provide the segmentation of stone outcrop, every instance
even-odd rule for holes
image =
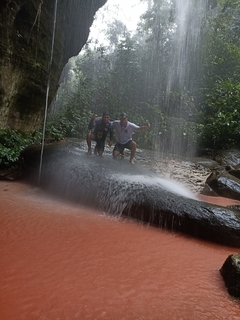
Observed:
[[[203,190],[199,192],[206,195],[219,196],[224,197],[236,200],[240,200],[240,153],[238,149],[230,149],[228,150],[224,150],[218,151],[218,155],[215,155],[216,160],[210,168],[210,173],[205,182]]]
[[[240,200],[240,181],[239,170],[236,170],[226,167],[226,169],[224,168],[214,170],[207,179],[206,183],[217,195],[237,200]]]
[[[50,104],[55,94],[58,87],[58,82],[63,68],[70,57],[78,54],[83,46],[86,42],[89,34],[89,29],[92,24],[94,16],[96,11],[108,1],[106,0],[49,0],[45,1],[41,0],[1,0],[0,5],[0,97],[0,129],[6,129],[7,127],[25,132],[38,130],[43,120],[46,101],[46,94],[48,83],[50,83],[48,104]],[[57,7],[56,14],[54,40],[54,46],[52,51],[55,10]],[[52,54],[52,64],[49,66],[51,59]]]
[[[229,294],[237,298],[240,298],[240,254],[230,254],[224,263],[220,270],[220,272],[223,278]]]
[[[231,246],[240,247],[240,215],[238,210],[213,205],[196,200],[195,196],[184,187],[161,177],[139,165],[131,166],[128,160],[113,160],[111,156],[104,153],[104,157],[86,156],[85,150],[81,150],[79,143],[72,144],[61,142],[44,147],[43,163],[39,180],[39,172],[40,146],[27,148],[22,154],[25,169],[26,177],[31,178],[31,182],[36,183],[40,182],[40,186],[49,192],[71,201],[94,207],[105,212],[119,216],[123,215],[163,228],[178,232],[182,232],[192,236]]]

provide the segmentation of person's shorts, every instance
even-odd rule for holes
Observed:
[[[131,149],[130,145],[132,141],[131,139],[130,141],[129,141],[125,144],[116,143],[116,144],[113,151],[118,151],[119,153],[123,153],[124,149],[126,148],[130,150]]]
[[[101,139],[99,139],[96,137],[94,137],[94,141],[96,141],[96,148],[95,146],[96,149],[104,151],[105,145],[105,140]]]

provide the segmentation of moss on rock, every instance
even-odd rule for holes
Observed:
[[[83,46],[86,42],[89,34],[89,29],[92,24],[95,12],[108,0],[71,0],[67,1],[63,0],[51,0],[47,1],[37,0],[3,0],[0,4],[0,59],[1,63],[0,70],[0,129],[10,128],[25,132],[38,130],[43,120],[48,80],[50,78],[49,99],[49,105],[56,94],[58,83],[62,70],[70,57],[78,54]],[[54,47],[52,52],[54,9],[57,3],[57,11],[55,28]],[[50,67],[49,66],[51,54],[52,54],[52,63]]]

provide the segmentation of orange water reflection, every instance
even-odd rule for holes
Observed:
[[[240,319],[240,304],[227,293],[219,270],[228,255],[239,251],[235,248],[225,247],[151,227],[127,220],[118,219],[84,207],[74,206],[49,197],[42,191],[18,182],[9,183],[0,182],[1,205],[0,222],[1,227],[0,250],[1,254],[0,265],[0,320],[71,319],[111,319],[120,320],[146,319],[173,320],[236,319]]]

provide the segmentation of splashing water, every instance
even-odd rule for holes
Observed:
[[[119,180],[124,180],[128,182],[129,183],[142,184],[154,186],[158,187],[158,185],[162,189],[166,190],[172,193],[192,199],[197,199],[195,195],[183,185],[178,182],[164,179],[163,178],[147,176],[139,175],[120,175],[116,178]]]

